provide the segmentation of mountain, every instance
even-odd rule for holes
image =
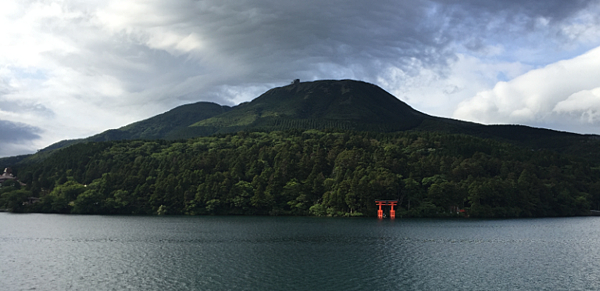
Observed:
[[[229,111],[232,108],[228,106],[222,106],[215,103],[207,102],[199,102],[192,104],[182,105],[160,115],[113,130],[109,130],[97,135],[88,138],[87,140],[92,141],[126,140],[135,139],[169,139],[174,133],[183,128],[185,128],[198,121],[212,117]]]
[[[224,106],[208,102],[201,102],[180,106],[157,116],[116,129],[112,129],[84,139],[60,141],[42,150],[43,151],[53,150],[81,142],[142,139],[184,139],[221,133],[229,133],[241,130],[284,130],[292,128],[307,129],[318,129],[333,128],[349,130],[388,132],[412,129],[416,127],[425,119],[430,117],[413,109],[387,92],[375,85],[360,81],[346,80],[324,80],[311,82],[294,83],[287,86],[272,89],[253,100],[234,107]]]
[[[252,101],[233,107],[204,102],[181,106],[162,114],[118,129],[110,130],[85,139],[60,142],[32,156],[0,159],[0,167],[12,167],[13,172],[26,186],[9,181],[0,188],[0,208],[29,212],[106,214],[190,214],[370,216],[375,214],[374,199],[398,199],[398,214],[407,217],[457,217],[459,208],[474,217],[536,217],[581,215],[600,206],[600,137],[515,125],[486,125],[432,116],[417,111],[375,85],[358,81],[335,81],[295,82],[287,86],[271,89]],[[39,198],[38,203],[29,203],[31,197]]]
[[[181,139],[242,131],[266,131],[296,129],[336,129],[362,131],[391,132],[408,130],[454,134],[462,134],[485,138],[490,138],[534,149],[549,149],[564,153],[573,154],[600,162],[600,153],[596,150],[600,143],[598,135],[583,135],[518,125],[485,125],[457,120],[432,116],[419,112],[376,85],[354,80],[322,80],[310,82],[294,82],[286,86],[271,89],[253,100],[233,107],[223,106],[208,102],[201,102],[180,106],[157,116],[116,129],[109,130],[84,139],[62,141],[52,145],[37,154],[42,157],[53,150],[81,142],[144,139]]]
[[[362,131],[391,132],[408,130],[469,135],[484,138],[490,138],[534,149],[549,149],[565,153],[578,155],[588,159],[600,161],[600,155],[596,149],[600,144],[596,135],[583,135],[518,125],[485,125],[446,118],[431,116],[415,110],[378,86],[364,82],[351,80],[324,80],[311,82],[295,83],[286,86],[272,89],[250,102],[241,104],[226,113],[202,120],[180,130],[172,135],[182,138],[218,133],[230,133],[242,130],[264,130],[268,131],[292,129],[321,129],[332,128]]]
[[[367,131],[397,131],[415,128],[428,116],[413,109],[387,92],[375,85],[363,82],[350,80],[333,81],[327,80],[311,82],[297,83],[286,86],[272,89],[248,103],[241,104],[227,113],[203,120],[191,125],[189,129],[200,128],[211,129],[218,133],[224,133],[235,132],[242,129],[282,130],[292,128],[316,129],[333,128]]]
[[[210,102],[198,102],[196,103],[183,105],[161,114],[117,129],[113,129],[82,139],[66,140],[55,143],[44,149],[41,152],[53,150],[83,142],[95,142],[119,140],[148,139],[173,139],[172,136],[176,136],[178,131],[186,128],[197,121],[209,118],[229,111],[233,107],[225,106]]]

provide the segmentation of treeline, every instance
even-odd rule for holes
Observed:
[[[18,168],[18,177],[26,186],[10,181],[0,188],[0,207],[23,212],[109,214],[262,215],[372,216],[376,214],[375,199],[399,199],[397,215],[404,217],[447,217],[463,215],[460,210],[472,217],[534,217],[579,215],[598,208],[600,201],[600,170],[588,163],[549,151],[524,149],[500,142],[461,135],[409,132],[395,133],[338,132],[311,130],[293,130],[281,132],[247,132],[177,141],[127,141],[77,144],[59,151],[40,163]]]
[[[304,119],[284,118],[280,117],[274,118],[267,118],[263,117],[252,125],[256,130],[269,131],[285,131],[299,129],[309,130],[310,129],[325,130],[334,128],[345,131],[353,131],[386,132],[398,131],[404,129],[400,126],[381,123],[371,123],[355,121],[345,120],[319,119]]]

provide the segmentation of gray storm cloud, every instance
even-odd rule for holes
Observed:
[[[202,98],[220,103],[231,103],[236,96],[222,94],[232,86],[246,85],[263,88],[259,84],[276,85],[291,79],[352,78],[374,82],[388,68],[398,68],[410,76],[416,75],[424,68],[433,69],[443,74],[451,60],[456,59],[457,45],[473,50],[483,50],[494,42],[489,38],[497,35],[513,39],[535,29],[536,21],[542,18],[558,24],[589,5],[590,1],[578,1],[567,4],[563,1],[510,1],[500,4],[496,1],[383,1],[371,3],[360,1],[190,1],[150,2],[146,5],[112,2],[106,7],[100,7],[93,20],[103,28],[107,38],[133,42],[131,46],[106,48],[111,59],[107,61],[103,56],[82,55],[65,57],[78,64],[95,58],[94,66],[124,82],[124,90],[141,92],[127,101],[140,102],[136,97],[174,103]],[[156,85],[150,88],[144,86],[149,82]]]
[[[29,141],[39,139],[42,131],[40,128],[35,127],[20,123],[12,122],[4,120],[0,120],[0,144],[11,144]]]

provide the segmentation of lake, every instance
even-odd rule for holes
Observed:
[[[600,289],[600,217],[493,220],[466,220],[411,219],[381,220],[371,218],[262,217],[94,216],[0,213],[0,290],[596,290]]]

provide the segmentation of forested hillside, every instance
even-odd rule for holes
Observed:
[[[308,130],[246,132],[176,141],[119,141],[77,144],[57,152],[41,163],[18,168],[18,177],[26,186],[9,181],[0,190],[0,208],[26,212],[132,214],[307,215],[330,216],[374,216],[376,212],[375,199],[399,199],[398,217],[458,217],[457,209],[463,209],[472,217],[530,217],[579,215],[599,206],[600,200],[600,170],[586,161],[546,150],[531,150],[500,142],[471,136],[421,132],[375,133]],[[30,197],[40,197],[36,204]]]

